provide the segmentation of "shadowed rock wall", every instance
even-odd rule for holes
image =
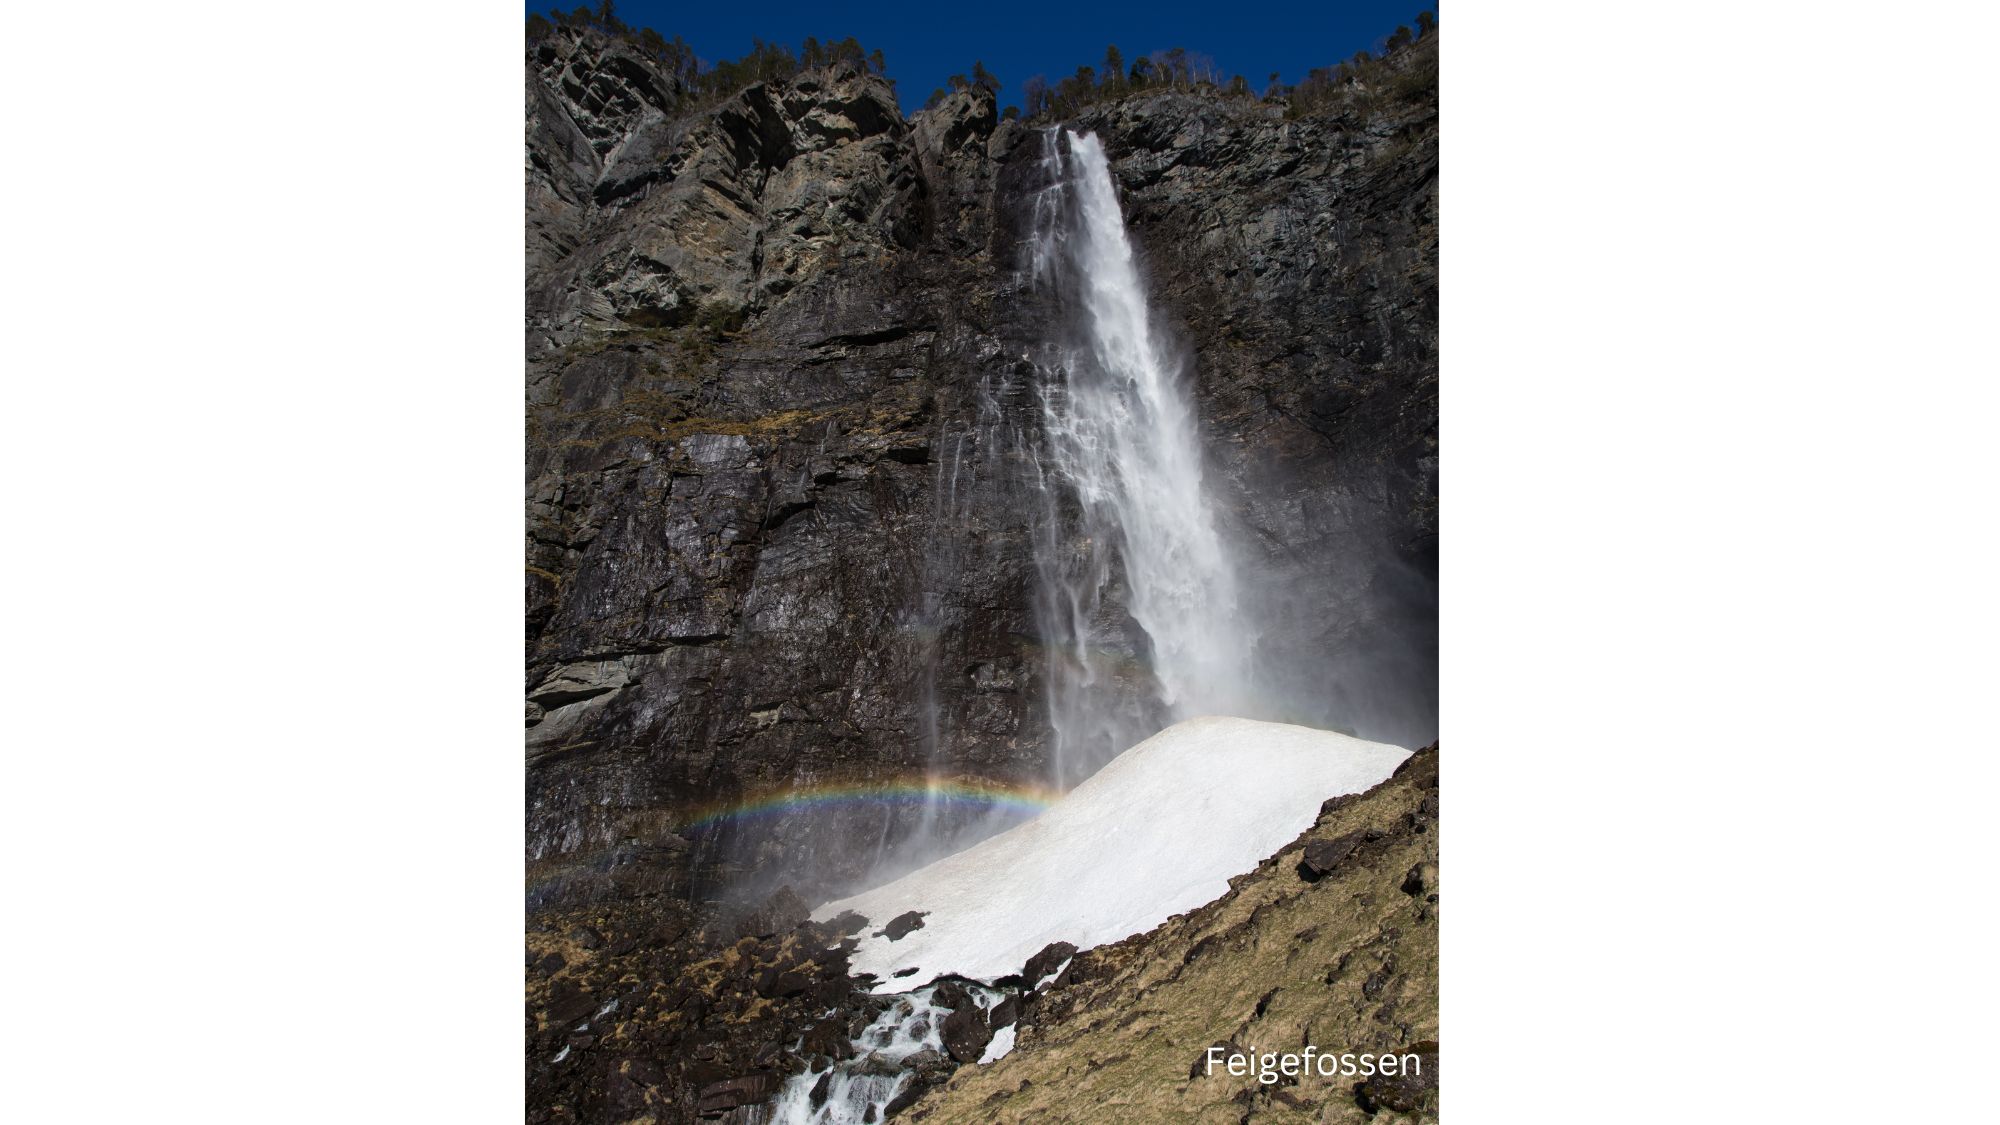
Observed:
[[[1017,269],[1041,144],[1034,129],[997,119],[991,97],[968,90],[905,120],[886,81],[851,67],[822,68],[704,105],[647,59],[598,33],[561,30],[531,49],[527,67],[527,806],[530,909],[656,894],[697,900],[791,883],[811,900],[853,885],[913,826],[912,813],[862,804],[771,817],[703,818],[780,788],[945,774],[1011,783],[1041,780],[1047,739],[1030,523],[1039,410],[1026,357],[1046,338],[1056,311],[1024,288]],[[1198,401],[1219,486],[1269,599],[1258,661],[1308,722],[1414,746],[1434,737],[1436,514],[1436,110],[1434,93],[1288,122],[1280,107],[1200,93],[1152,93],[1097,107],[1070,124],[1104,137],[1160,316],[1192,351]],[[1112,606],[1101,629],[1128,657],[1126,690],[1143,690],[1144,636]]]

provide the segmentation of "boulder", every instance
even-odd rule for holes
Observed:
[[[893,918],[878,934],[896,942],[914,931],[923,927],[923,918],[926,912],[912,910]]]
[[[1015,1023],[1019,1018],[1021,1007],[1021,1000],[1019,994],[1010,994],[987,1011],[988,1027],[995,1031]]]
[[[983,1053],[994,1032],[988,1024],[985,1014],[975,1006],[971,1005],[955,1010],[942,1022],[941,1034],[945,1047],[951,1058],[962,1064],[976,1062]]]
[[[1049,944],[1027,961],[1022,974],[1031,988],[1039,986],[1042,980],[1075,955],[1077,948],[1072,943],[1059,941]]]
[[[811,988],[813,983],[812,977],[795,969],[787,969],[771,965],[759,973],[754,986],[757,994],[768,999],[783,998],[799,995]]]
[[[1300,877],[1309,882],[1315,882],[1333,872],[1342,861],[1346,859],[1366,841],[1367,837],[1364,832],[1351,832],[1330,840],[1315,840],[1308,843],[1297,867]]]
[[[1427,1040],[1393,1052],[1398,1055],[1413,1054],[1419,1057],[1417,1072],[1386,1075],[1378,1073],[1358,1084],[1354,1089],[1355,1100],[1362,1110],[1372,1115],[1385,1110],[1396,1113],[1414,1113],[1424,1108],[1427,1096],[1438,1087],[1438,1043]]]
[[[738,1106],[763,1102],[776,1092],[778,1081],[774,1073],[759,1071],[704,1085],[699,1091],[697,1112],[706,1117],[719,1115]]]

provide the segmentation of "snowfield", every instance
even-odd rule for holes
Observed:
[[[1026,961],[1050,943],[1065,940],[1083,950],[1140,933],[1224,895],[1230,878],[1249,871],[1312,824],[1326,798],[1365,790],[1386,779],[1410,751],[1307,727],[1224,717],[1185,720],[1126,750],[1040,816],[878,888],[821,906],[813,916],[824,920],[851,909],[870,919],[852,959],[853,970],[877,975],[877,993],[909,990],[948,972],[987,982],[1022,970]],[[924,925],[896,942],[873,935],[893,918],[909,910],[925,911]],[[893,974],[914,967],[917,973],[899,978]]]

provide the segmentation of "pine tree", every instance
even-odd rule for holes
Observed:
[[[1024,106],[1023,111],[1025,116],[1032,119],[1050,108],[1048,87],[1045,77],[1039,74],[1028,77],[1023,84]]]
[[[1122,54],[1117,46],[1114,44],[1107,47],[1103,67],[1103,82],[1106,87],[1115,88],[1123,84],[1124,74],[1124,64]]]

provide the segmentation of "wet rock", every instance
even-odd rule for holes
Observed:
[[[1003,666],[988,662],[983,662],[974,666],[969,673],[975,691],[982,693],[1016,693],[1019,689],[1019,670],[1012,666]]]
[[[821,1075],[809,1092],[809,1103],[816,1110],[824,1106],[829,1095],[834,1071],[830,1069]]]
[[[921,1098],[930,1089],[928,1084],[912,1081],[884,1106],[883,1113],[884,1119],[893,1118]]]
[[[836,1014],[817,1022],[807,1029],[802,1039],[801,1050],[809,1056],[834,1060],[845,1059],[853,1054],[852,1037],[848,1030],[847,1022]]]
[[[993,1031],[997,1031],[1016,1022],[1019,1017],[1021,1009],[1021,1000],[1018,994],[1010,994],[989,1009],[987,1015],[988,1025]]]
[[[995,1032],[988,1024],[984,1013],[975,1006],[968,1006],[953,1011],[943,1022],[941,1035],[947,1051],[953,1059],[960,1063],[977,1062]]]
[[[898,941],[907,934],[923,927],[923,918],[926,913],[912,910],[893,918],[882,930],[877,931],[877,936],[885,936],[891,941]]]
[[[947,977],[938,981],[932,995],[932,1002],[939,1007],[954,1010],[970,1006],[975,1003],[964,981],[960,979]]]
[[[708,1084],[700,1088],[698,1095],[698,1111],[703,1117],[719,1115],[738,1106],[759,1103],[775,1094],[778,1083],[774,1074],[760,1071]]]
[[[904,1068],[902,1062],[891,1058],[879,1052],[870,1052],[855,1069],[855,1073],[871,1076],[891,1077],[901,1072]]]

